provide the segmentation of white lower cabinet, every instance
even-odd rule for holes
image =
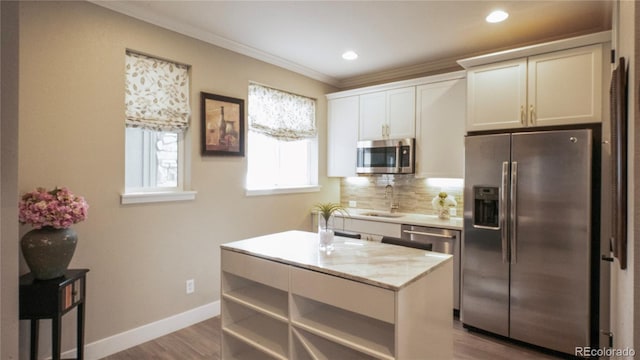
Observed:
[[[446,263],[398,290],[392,290],[336,276],[263,259],[250,255],[222,249],[222,359],[384,359],[451,358],[451,346],[442,345],[452,343],[452,318],[449,310],[452,302],[451,289],[452,261]]]
[[[359,233],[363,235],[363,240],[378,241],[384,236],[397,237],[401,237],[401,224],[395,223],[390,223],[379,221],[373,221],[351,218],[335,219],[335,229],[337,230],[342,229],[351,232]]]

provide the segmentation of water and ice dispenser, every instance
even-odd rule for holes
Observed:
[[[494,187],[474,186],[474,207],[473,222],[475,226],[485,228],[499,228],[499,187]]]

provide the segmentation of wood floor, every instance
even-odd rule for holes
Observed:
[[[108,360],[132,360],[153,359],[182,360],[220,359],[220,343],[221,331],[220,316],[210,319],[173,333],[104,358]],[[489,336],[468,331],[462,327],[461,323],[457,319],[454,323],[454,359],[459,360],[475,359],[482,360],[506,360],[517,359],[521,360],[534,359],[560,359],[560,358]]]

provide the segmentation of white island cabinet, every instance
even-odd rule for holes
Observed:
[[[452,256],[398,246],[337,237],[334,251],[330,253],[319,252],[317,234],[299,231],[290,231],[225,244],[221,245],[222,289],[222,359],[447,359],[452,357]]]

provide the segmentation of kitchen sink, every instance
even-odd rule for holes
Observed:
[[[358,215],[367,216],[383,217],[390,218],[398,218],[404,216],[404,214],[396,213],[374,211],[371,212],[367,212],[361,213]]]

